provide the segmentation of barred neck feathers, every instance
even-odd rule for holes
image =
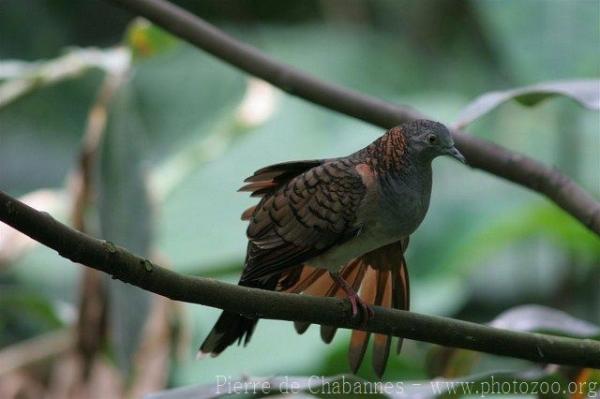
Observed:
[[[402,171],[407,165],[407,141],[400,127],[394,127],[387,132],[368,146],[356,154],[357,158],[364,162],[368,163],[379,176],[390,173],[396,174]]]

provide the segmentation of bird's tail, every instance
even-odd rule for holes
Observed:
[[[216,356],[218,355],[229,346],[236,342],[245,345],[249,342],[258,321],[258,319],[248,317],[235,313],[224,311],[202,344],[199,350],[198,356],[201,357],[205,355]],[[280,276],[273,276],[264,281],[240,281],[239,285],[270,290],[275,290]]]
[[[409,310],[409,284],[408,273],[404,256],[404,252],[408,243],[407,240],[380,248],[350,262],[342,270],[341,275],[360,296],[364,302],[373,305],[405,310]],[[344,298],[345,294],[325,270],[304,266],[294,284],[286,291],[317,296],[324,296]],[[391,344],[391,336],[379,334],[373,334],[373,351],[372,362],[375,373],[381,378],[385,370]],[[349,352],[349,361],[351,369],[354,373],[358,370],[363,359],[371,333],[354,329],[351,336]],[[333,338],[337,329],[331,326],[321,326],[321,336],[324,342],[329,343]],[[310,323],[300,322],[295,322],[296,331],[301,334],[309,327]],[[398,339],[397,353],[401,350],[402,338]]]
[[[407,240],[380,248],[353,260],[343,268],[341,275],[367,304],[405,310],[409,310],[409,283],[407,267],[404,257],[404,252],[408,243]],[[269,290],[284,291],[319,296],[345,298],[345,293],[325,270],[303,265],[281,274],[272,276],[264,281],[240,281],[240,285]],[[258,320],[234,313],[224,311],[200,348],[199,356],[209,354],[215,357],[236,341],[245,345],[249,342]],[[373,334],[373,353],[372,360],[375,373],[381,378],[385,370],[391,344],[391,335]],[[364,331],[354,330],[351,336],[349,352],[349,361],[351,369],[355,374],[362,362],[371,334]],[[324,342],[330,343],[338,328],[330,326],[321,326],[321,336]],[[306,331],[311,323],[295,322],[294,325],[297,332],[301,334]],[[402,338],[398,338],[397,353],[401,350]]]

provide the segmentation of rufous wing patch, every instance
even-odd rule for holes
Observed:
[[[241,220],[245,221],[246,220],[250,220],[250,219],[252,216],[256,207],[257,206],[254,206],[250,207],[243,212],[241,216]]]
[[[356,164],[355,168],[361,178],[364,185],[368,188],[372,187],[375,183],[376,177],[375,173],[369,165],[365,163],[361,163],[357,165]]]

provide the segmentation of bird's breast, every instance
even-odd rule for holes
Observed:
[[[367,192],[358,211],[356,225],[361,229],[357,236],[345,242],[330,249],[323,254],[308,262],[313,266],[333,270],[337,270],[349,261],[374,250],[405,238],[414,232],[423,220],[428,209],[431,190],[431,169],[419,172],[418,171],[405,178],[386,178],[371,186]]]
[[[428,210],[429,206],[431,190],[431,174],[426,171],[419,174],[410,176],[406,178],[389,179],[381,184],[380,193],[378,197],[378,212],[376,212],[376,218],[375,223],[382,226],[382,234],[387,234],[399,238],[408,236],[413,233],[423,220]]]

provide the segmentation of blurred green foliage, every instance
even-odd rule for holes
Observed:
[[[98,178],[100,212],[97,233],[140,253],[160,252],[177,271],[236,281],[245,250],[244,226],[238,215],[254,201],[235,192],[244,178],[260,167],[283,160],[343,156],[371,142],[381,130],[274,91],[259,92],[252,99],[267,102],[267,116],[259,122],[245,122],[239,110],[252,85],[246,75],[145,23],[126,26],[127,15],[100,2],[41,2],[25,6],[15,0],[5,2],[0,12],[0,63],[15,58],[27,60],[56,57],[69,45],[128,46],[134,55],[130,75],[109,108],[109,126],[104,140]],[[455,10],[452,2],[354,1],[347,7],[341,2],[231,2],[179,2],[224,26],[227,31],[279,59],[322,78],[413,107],[448,124],[472,98],[487,91],[549,80],[600,77],[598,6],[595,1],[461,2]],[[444,159],[434,164],[434,188],[430,213],[411,241],[408,257],[412,290],[413,310],[486,322],[507,307],[532,301],[557,308],[595,323],[600,323],[600,244],[598,238],[533,192]],[[103,81],[103,72],[93,68],[72,79],[36,91],[0,109],[0,189],[20,195],[41,188],[62,189],[76,162],[89,110]],[[195,362],[195,349],[218,315],[218,310],[184,305],[193,335],[183,359],[173,361],[170,385],[214,382],[214,375],[337,374],[346,372],[347,332],[340,333],[329,347],[321,344],[316,327],[298,337],[289,322],[261,321],[248,348],[231,348],[218,358]],[[599,164],[600,128],[597,115],[563,99],[551,99],[530,110],[511,101],[472,125],[470,132],[566,170],[588,191],[600,196]],[[37,247],[0,271],[0,347],[71,322],[77,306],[79,270],[46,249]],[[386,378],[396,380],[427,378],[426,344],[408,342],[401,357],[392,356]],[[133,299],[139,292],[127,286],[114,308],[127,331],[139,327],[145,299]],[[480,364],[487,371],[507,364],[518,370],[529,366],[525,362],[496,359]],[[121,339],[126,358],[134,351],[135,335]],[[373,379],[367,358],[359,375]],[[37,29],[24,29],[24,20]]]

